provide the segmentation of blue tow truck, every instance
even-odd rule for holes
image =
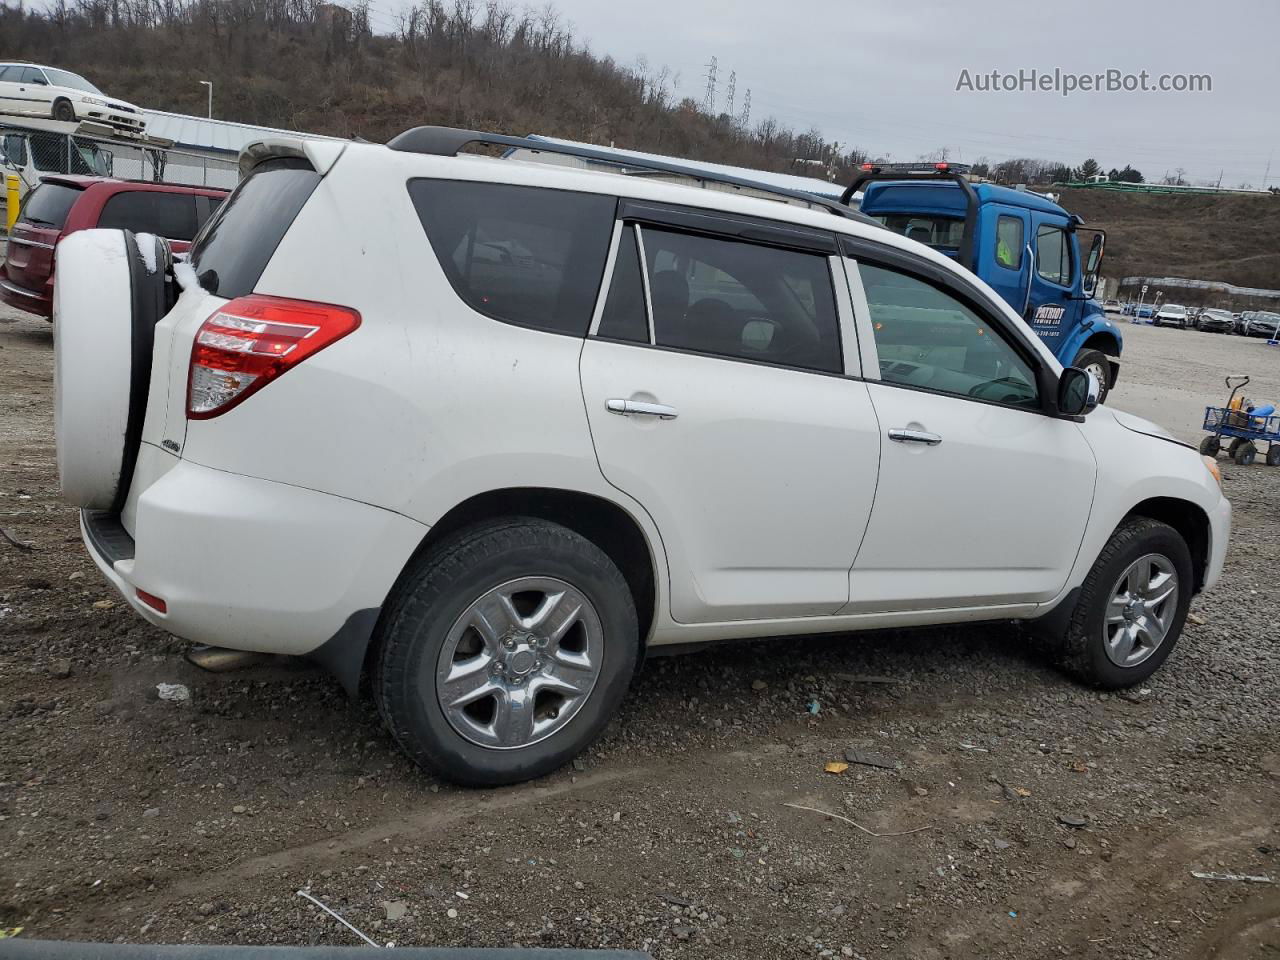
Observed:
[[[1117,381],[1122,344],[1121,330],[1107,318],[1100,303],[1093,299],[1105,245],[1105,233],[1099,230],[1092,239],[1087,257],[1082,258],[1078,232],[1084,220],[1038,194],[985,183],[971,184],[960,165],[938,163],[922,168],[910,165],[864,164],[840,198],[847,205],[862,191],[861,212],[901,234],[924,243],[968,267],[1018,311],[1064,366],[1074,366],[1094,372],[1106,395]]]

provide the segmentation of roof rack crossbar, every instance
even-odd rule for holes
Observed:
[[[433,126],[420,126],[405,131],[388,142],[387,146],[393,150],[441,156],[454,156],[466,145],[481,144],[576,157],[625,169],[685,176],[695,180],[754,190],[808,204],[844,218],[880,227],[880,223],[841,203],[812,193],[775,186],[728,174],[713,173],[695,166],[653,159],[624,156],[607,150],[456,128]]]

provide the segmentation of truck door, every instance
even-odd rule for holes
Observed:
[[[997,203],[983,205],[979,221],[976,254],[977,272],[1013,309],[1021,314],[1025,311],[1028,303],[1027,297],[1033,258],[1030,242],[1031,233],[1029,212],[1025,209]]]
[[[1071,298],[1078,257],[1074,253],[1073,236],[1064,217],[1033,210],[1030,215],[1032,229],[1030,240],[1032,252],[1029,295],[1023,313],[1024,318],[1055,355],[1059,354],[1065,336],[1070,333],[1079,304]]]

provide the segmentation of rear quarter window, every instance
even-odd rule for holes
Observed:
[[[282,158],[261,163],[248,178],[241,182],[199,233],[191,250],[191,261],[202,286],[215,295],[231,299],[251,293],[287,231],[322,178],[304,159]]]
[[[56,183],[44,183],[35,189],[27,198],[20,211],[20,218],[35,225],[62,229],[72,207],[82,194],[82,189]]]
[[[99,227],[131,230],[137,233],[148,233],[174,240],[187,241],[192,240],[197,228],[195,195],[154,191],[124,191],[112,195],[105,203],[98,222]]]
[[[455,292],[474,309],[494,319],[556,333],[585,336],[589,325],[608,252],[617,199],[610,196],[501,184],[424,179],[411,181],[408,190],[434,251]]]

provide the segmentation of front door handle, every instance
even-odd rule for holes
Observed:
[[[895,442],[912,443],[918,443],[933,446],[940,444],[943,440],[939,435],[923,431],[903,428],[888,429],[888,437]]]
[[[662,420],[675,420],[679,414],[676,408],[664,404],[622,399],[608,399],[605,404],[608,412],[624,416],[639,415],[654,416]]]

